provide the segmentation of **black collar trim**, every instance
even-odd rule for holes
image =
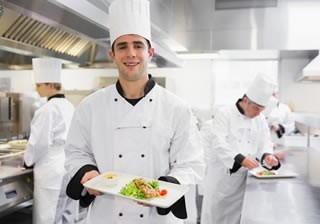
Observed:
[[[54,95],[49,97],[48,100],[48,101],[54,98],[65,98],[65,95],[63,94],[56,94]]]
[[[120,83],[118,79],[116,83],[116,88],[119,94],[131,104],[134,105],[138,103],[143,97],[136,99],[129,99],[124,96],[124,93]],[[149,76],[148,74],[149,79],[144,88],[144,96],[146,96],[152,89],[155,85],[156,84],[150,73]]]
[[[240,103],[242,100],[243,99],[238,99],[237,103],[236,101],[236,106],[240,113],[244,115],[245,115],[244,110],[241,108]]]

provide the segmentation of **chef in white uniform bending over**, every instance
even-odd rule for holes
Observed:
[[[30,136],[24,158],[25,165],[29,167],[33,166],[34,176],[33,222],[33,224],[54,224],[58,200],[63,178],[65,173],[64,165],[65,157],[64,146],[74,110],[74,106],[60,93],[62,87],[61,82],[61,62],[59,59],[41,58],[37,58],[33,60],[33,70],[34,80],[36,84],[36,90],[41,97],[48,97],[48,102],[42,106],[36,111],[31,123],[31,127]]]
[[[258,160],[269,169],[277,169],[281,166],[279,160],[272,154],[273,148],[267,122],[264,116],[260,113],[267,104],[273,92],[275,85],[264,76],[266,75],[258,74],[243,97],[236,102],[234,106],[221,108],[215,115],[209,133],[206,137],[211,138],[212,144],[204,186],[205,186],[201,220],[201,224],[239,224],[246,183],[247,171],[254,168],[258,167]]]
[[[86,223],[91,224],[109,223],[154,224],[181,223],[187,216],[185,209],[184,198],[167,210],[140,205],[133,201],[87,189],[83,189],[82,184],[104,172],[111,171],[118,172],[155,179],[160,177],[164,180],[185,184],[195,184],[202,178],[204,171],[203,152],[198,131],[191,110],[184,101],[157,84],[147,70],[148,63],[155,53],[151,41],[149,6],[149,2],[145,0],[114,0],[110,6],[109,13],[110,37],[113,49],[108,53],[118,69],[118,80],[115,84],[97,91],[84,99],[76,109],[68,137],[66,151],[66,167],[72,178],[67,189],[67,194],[74,199],[79,199],[82,206],[89,206]]]

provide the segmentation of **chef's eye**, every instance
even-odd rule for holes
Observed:
[[[135,45],[135,48],[139,49],[145,47],[141,44],[137,45]]]
[[[126,49],[126,46],[121,46],[117,48],[120,50]]]

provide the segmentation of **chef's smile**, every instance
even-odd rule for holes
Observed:
[[[128,67],[132,67],[136,66],[140,64],[140,62],[124,62],[124,65]]]

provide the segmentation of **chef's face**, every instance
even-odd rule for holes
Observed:
[[[257,116],[263,111],[265,107],[257,104],[252,101],[247,97],[245,97],[244,100],[245,105],[244,112],[245,110],[245,115],[251,118],[253,118]]]
[[[129,34],[131,35],[125,35],[118,37],[114,43],[114,51],[110,51],[109,54],[111,58],[118,68],[120,78],[123,78],[124,80],[131,81],[139,80],[143,76],[147,76],[147,69],[148,63],[154,55],[154,48],[149,48],[148,44],[146,39],[141,36],[137,35]]]
[[[37,83],[36,86],[36,90],[40,96],[40,97],[44,97],[48,96],[50,89],[50,85],[47,83]]]

